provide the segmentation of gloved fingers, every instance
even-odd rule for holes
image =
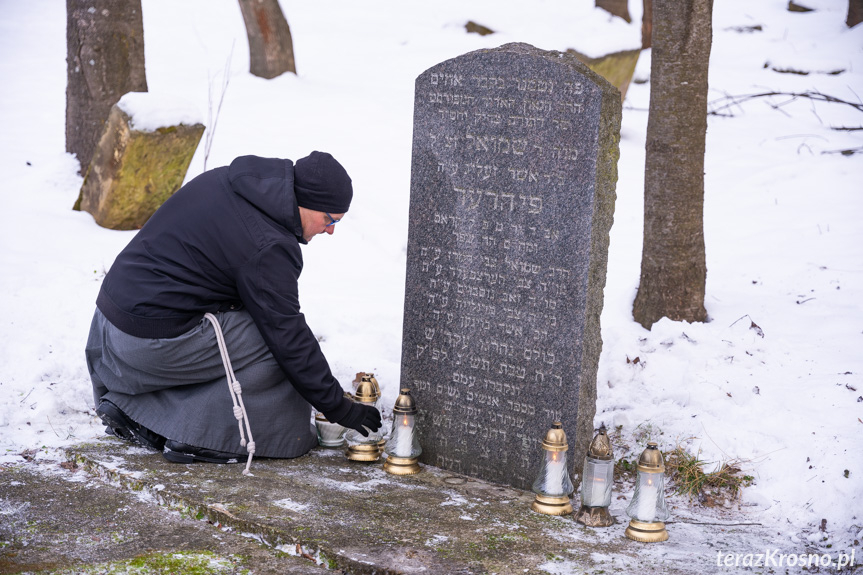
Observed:
[[[381,415],[377,409],[370,406],[366,411],[364,415],[363,421],[363,425],[367,427],[373,431],[377,431],[381,427],[382,421]]]
[[[380,429],[381,425],[380,423],[376,423],[367,420],[363,422],[361,426],[364,429],[368,428],[367,429],[374,432],[378,431]]]

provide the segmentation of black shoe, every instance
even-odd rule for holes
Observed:
[[[163,455],[167,460],[176,463],[185,463],[204,462],[221,464],[240,463],[245,463],[248,458],[248,454],[238,454],[234,453],[217,451],[193,446],[169,439],[165,441]]]
[[[106,426],[106,433],[142,446],[155,451],[162,451],[165,442],[165,438],[133,421],[119,408],[110,401],[102,400],[97,408],[96,412]]]

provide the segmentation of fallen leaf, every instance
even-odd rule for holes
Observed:
[[[764,338],[764,333],[762,329],[755,322],[750,319],[751,323],[750,328],[754,330],[758,336]]]
[[[703,493],[699,496],[700,503],[706,507],[717,507],[717,502],[713,496],[709,494]]]
[[[18,454],[27,461],[32,461],[35,459],[35,455],[38,453],[38,449],[28,449]]]
[[[316,562],[314,558],[309,554],[304,551],[299,543],[297,543],[296,546],[296,551],[298,555],[306,559]]]

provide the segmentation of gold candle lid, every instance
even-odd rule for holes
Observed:
[[[562,427],[562,423],[556,420],[548,431],[545,436],[542,442],[542,448],[547,451],[555,451],[562,452],[568,450],[568,445],[566,435]]]
[[[360,382],[354,395],[354,400],[365,403],[374,403],[380,396],[374,384],[369,376],[365,375]]]
[[[368,373],[367,375],[374,387],[377,395],[379,397],[382,395],[380,387],[378,382],[373,373]]]
[[[612,447],[604,425],[601,426],[591,443],[588,450],[588,456],[593,459],[604,460],[609,460],[613,459]]]
[[[654,442],[648,442],[647,447],[643,452],[639,458],[637,466],[637,471],[651,473],[665,473],[665,467],[663,457],[661,452],[657,446],[658,444]]]
[[[402,388],[393,408],[393,413],[401,414],[416,415],[418,412],[415,400],[410,394],[410,390],[407,388]]]

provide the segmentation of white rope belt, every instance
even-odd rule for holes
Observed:
[[[229,390],[233,404],[233,413],[238,422],[241,440],[241,446],[245,446],[249,454],[243,474],[250,475],[250,467],[255,450],[255,443],[253,439],[248,416],[242,398],[242,391],[240,383],[236,378],[231,365],[221,326],[216,316],[211,313],[205,313],[204,317],[210,321],[213,326],[226,373]],[[244,423],[249,440],[247,444],[243,427]]]

